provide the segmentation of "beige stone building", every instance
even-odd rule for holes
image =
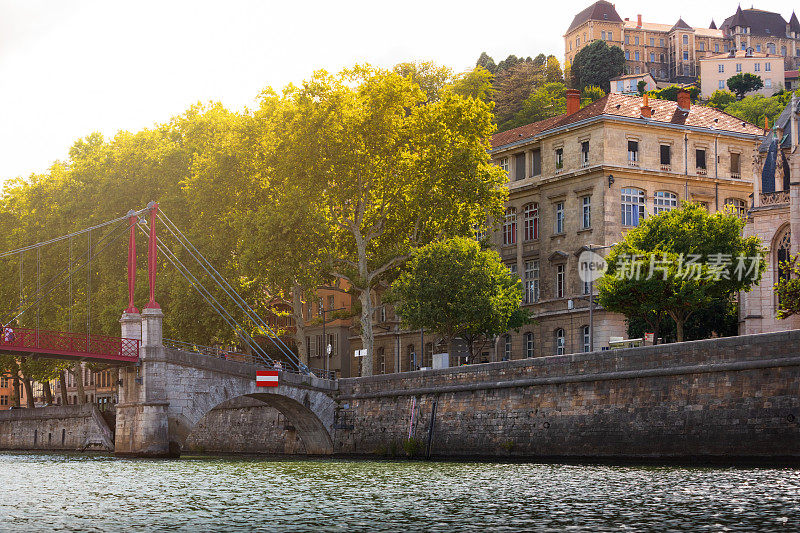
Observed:
[[[687,91],[680,92],[680,103],[616,94],[612,94],[579,110],[578,91],[569,91],[567,114],[497,134],[492,139],[494,161],[508,171],[510,195],[504,220],[492,239],[509,268],[520,276],[525,288],[525,304],[534,312],[537,322],[519,332],[500,337],[491,359],[516,358],[589,351],[588,285],[578,277],[578,255],[588,247],[603,247],[620,241],[629,229],[638,225],[643,219],[677,207],[684,201],[699,202],[713,212],[730,206],[744,215],[758,168],[753,160],[761,129],[712,108],[690,105]],[[608,345],[609,336],[626,336],[624,317],[597,309],[594,320],[595,350]]]
[[[788,274],[780,266],[781,261],[800,252],[800,159],[798,129],[800,118],[800,101],[794,98],[776,121],[774,132],[761,144],[758,156],[758,166],[762,167],[761,178],[753,181],[753,202],[745,229],[745,236],[755,235],[759,237],[767,251],[767,267],[760,284],[750,292],[742,295],[741,317],[742,321],[741,334],[769,332],[800,328],[800,317],[796,316],[781,320],[777,320],[778,301],[773,288],[780,277]]]
[[[784,69],[784,61],[782,57],[748,49],[744,51],[738,51],[732,50],[728,53],[709,56],[700,60],[701,95],[708,98],[717,90],[728,90],[727,83],[728,79],[740,73],[749,73],[761,77],[763,84],[762,89],[752,92],[767,96],[771,96],[785,86]]]
[[[576,15],[565,34],[565,59],[568,64],[572,63],[578,51],[594,40],[602,40],[622,48],[626,57],[626,74],[650,73],[656,80],[680,83],[693,83],[699,74],[700,60],[708,56],[751,47],[756,51],[783,56],[787,69],[797,68],[800,61],[800,23],[793,12],[788,23],[780,14],[756,9],[744,10],[740,8],[718,28],[712,20],[709,28],[691,26],[680,17],[674,24],[655,23],[647,20],[640,14],[634,20],[620,17],[613,4],[604,0],[599,0]]]

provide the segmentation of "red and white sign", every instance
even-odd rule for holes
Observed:
[[[279,371],[256,371],[256,385],[259,387],[274,387],[278,386],[279,377]]]

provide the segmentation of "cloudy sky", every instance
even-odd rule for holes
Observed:
[[[46,170],[54,160],[64,159],[73,141],[96,130],[110,136],[120,129],[135,130],[169,119],[197,101],[219,100],[233,109],[251,105],[262,88],[301,81],[319,67],[334,71],[361,61],[385,67],[405,60],[432,60],[460,71],[469,68],[484,49],[498,61],[511,53],[522,56],[552,53],[563,59],[563,34],[575,14],[590,4],[590,0],[480,2],[472,0],[411,0],[388,2],[341,0],[337,2],[229,0],[144,0],[130,1],[93,0],[0,0],[0,180]],[[736,1],[650,2],[618,0],[615,8],[624,19],[642,12],[646,21],[672,23],[681,15],[690,25],[707,26],[713,17],[718,23],[735,10]],[[766,0],[757,7],[789,15],[793,4],[787,0]]]

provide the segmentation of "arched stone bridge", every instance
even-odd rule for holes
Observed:
[[[175,350],[163,346],[161,336],[161,310],[145,309],[142,314],[141,332],[143,336],[139,364],[122,368],[115,438],[115,454],[120,455],[162,457],[179,455],[188,436],[199,421],[216,406],[237,397],[250,397],[259,400],[281,412],[297,430],[308,454],[325,455],[333,453],[332,437],[335,407],[333,397],[337,382],[314,377],[282,372],[277,387],[255,387],[256,370],[264,368],[254,365]],[[127,322],[123,315],[123,337],[136,336],[138,315],[130,315]]]

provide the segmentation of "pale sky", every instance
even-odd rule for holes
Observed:
[[[459,71],[470,68],[483,50],[499,61],[511,53],[521,56],[553,53],[563,61],[563,35],[574,15],[592,2],[588,0],[537,1],[409,0],[398,2],[340,1],[336,2],[228,0],[222,1],[0,0],[0,180],[46,170],[53,161],[66,158],[73,141],[97,130],[110,137],[118,130],[134,131],[169,119],[197,101],[221,101],[234,110],[253,105],[259,92],[268,85],[278,88],[290,82],[300,82],[320,67],[334,72],[361,61],[387,67],[406,60],[431,60]],[[736,10],[736,1],[649,2],[618,0],[615,6],[621,17],[635,18],[638,12],[651,22],[674,23],[680,15],[692,26],[707,26],[713,17],[718,24]],[[766,0],[756,7],[779,12],[788,19],[794,4],[787,0]]]

